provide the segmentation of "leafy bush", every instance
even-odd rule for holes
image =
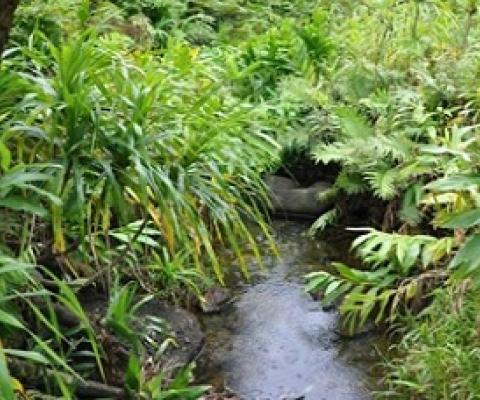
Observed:
[[[333,263],[334,267],[339,276],[324,271],[307,274],[308,283],[306,289],[311,292],[320,291],[324,292],[324,303],[330,304],[336,301],[340,296],[344,295],[339,309],[344,317],[344,322],[351,333],[366,323],[370,317],[378,324],[387,319],[392,323],[399,314],[399,309],[418,309],[422,306],[424,297],[432,288],[444,281],[447,275],[441,268],[444,261],[452,251],[454,240],[449,237],[440,239],[425,235],[408,235],[390,234],[372,230],[354,241],[352,247],[358,251],[360,257],[371,270],[360,270],[341,263]]]
[[[254,243],[241,217],[248,217],[263,224],[260,212],[252,198],[255,193],[265,198],[260,172],[276,161],[274,143],[263,134],[261,124],[250,121],[261,121],[262,115],[247,104],[238,104],[228,92],[221,91],[215,81],[220,79],[209,71],[209,59],[198,59],[185,44],[173,43],[166,49],[162,62],[151,56],[139,61],[126,57],[109,42],[104,44],[93,35],[86,35],[58,47],[51,45],[53,75],[45,71],[36,59],[37,71],[21,74],[31,82],[30,90],[37,95],[25,104],[25,113],[14,120],[15,134],[10,140],[22,142],[24,157],[52,160],[62,168],[57,171],[48,189],[62,200],[62,205],[52,204],[51,213],[55,252],[65,252],[69,234],[91,239],[98,238],[105,240],[109,230],[139,217],[151,220],[161,234],[161,240],[173,255],[179,249],[188,253],[199,267],[201,253],[206,252],[220,280],[223,276],[207,232],[210,226],[215,226],[218,238],[228,240],[236,249],[239,236]],[[31,132],[41,132],[40,136],[32,137]],[[28,126],[21,120],[36,122]],[[28,148],[36,152],[29,155]]]

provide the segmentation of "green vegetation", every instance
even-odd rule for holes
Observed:
[[[473,367],[478,350],[477,325],[479,272],[478,205],[478,47],[474,44],[479,33],[476,1],[425,1],[393,2],[363,2],[355,7],[330,6],[331,36],[333,43],[339,43],[335,71],[325,85],[330,96],[327,105],[334,123],[327,126],[329,137],[314,144],[312,154],[321,163],[339,163],[341,167],[331,195],[341,196],[367,193],[384,202],[384,218],[373,228],[355,229],[366,232],[354,241],[353,247],[362,263],[361,268],[337,263],[333,265],[334,273],[319,272],[309,275],[307,291],[322,291],[324,302],[333,303],[338,299],[346,327],[352,332],[370,320],[378,324],[395,322],[395,326],[404,326],[406,315],[410,315],[394,361],[387,364],[387,391],[381,395],[388,398],[479,398],[478,374]],[[321,217],[313,226],[314,231],[323,228],[343,211],[339,208]]]
[[[3,357],[1,383],[5,399],[14,398],[13,389],[22,390],[21,381],[30,376],[13,364],[20,358],[47,368],[38,368],[47,391],[71,399],[80,380],[95,376],[110,382],[105,366],[113,362],[100,333],[114,335],[132,349],[123,382],[131,398],[196,398],[205,388],[187,388],[190,372],[183,372],[175,381],[164,384],[160,375],[145,371],[146,355],[143,342],[131,328],[136,299],[133,283],[145,292],[165,298],[182,298],[189,291],[198,297],[213,278],[223,283],[224,267],[218,260],[218,249],[226,245],[233,251],[246,278],[249,273],[243,255],[245,245],[260,259],[260,255],[246,222],[253,221],[269,236],[264,218],[267,201],[261,174],[278,164],[278,146],[269,133],[268,109],[236,93],[234,73],[240,71],[237,48],[197,47],[179,34],[188,28],[179,25],[186,12],[199,12],[199,27],[213,29],[209,16],[200,9],[184,10],[183,2],[138,2],[138,6],[86,1],[26,1],[20,5],[0,71],[1,153],[2,260],[1,323],[4,351],[14,372],[10,377]],[[104,321],[90,321],[77,294],[92,284],[110,294],[110,304]],[[64,332],[55,308],[59,305],[75,316],[78,321],[77,328]],[[26,343],[13,341],[20,331],[25,332]],[[125,285],[114,290],[113,281]]]
[[[449,290],[442,289],[436,292],[434,302],[422,312],[420,318],[409,318],[406,322],[406,326],[402,330],[404,334],[403,340],[395,349],[401,356],[390,361],[387,365],[389,373],[387,381],[388,385],[380,397],[395,398],[407,398],[458,399],[477,398],[480,392],[478,364],[479,358],[479,330],[478,311],[480,307],[478,289],[464,286]]]
[[[356,2],[321,0],[192,0],[59,0],[25,0],[18,7],[0,68],[0,333],[0,397],[25,396],[22,361],[39,367],[39,386],[47,393],[71,399],[86,378],[113,383],[105,368],[112,361],[100,333],[114,336],[131,349],[122,384],[131,398],[177,399],[198,398],[205,388],[190,387],[190,366],[173,379],[145,370],[145,339],[132,329],[139,305],[153,296],[185,303],[191,295],[199,297],[214,280],[222,284],[227,270],[219,255],[223,248],[231,249],[246,279],[250,275],[244,253],[248,249],[260,263],[261,255],[250,227],[253,223],[269,238],[268,197],[262,176],[293,160],[338,169],[333,188],[321,196],[336,199],[336,206],[313,223],[311,234],[319,234],[329,225],[348,218],[343,199],[371,201],[384,215],[352,243],[363,264],[360,268],[335,262],[330,272],[321,271],[308,276],[307,290],[322,292],[326,303],[339,303],[347,328],[353,331],[370,320],[378,324],[395,324],[403,336],[388,364],[384,397],[413,398],[478,398],[478,286],[480,281],[479,100],[479,19],[476,0],[368,0]],[[106,318],[92,322],[81,304],[81,292],[92,287],[110,297]],[[73,328],[64,330],[58,315],[59,306],[77,318]],[[152,362],[157,364],[169,339],[166,335]],[[150,329],[162,331],[156,320]]]

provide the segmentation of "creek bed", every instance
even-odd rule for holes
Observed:
[[[269,400],[292,399],[318,400],[327,399],[344,400],[369,399],[371,390],[374,386],[373,367],[379,360],[374,346],[383,342],[378,335],[368,334],[356,339],[344,339],[337,334],[339,327],[338,315],[334,310],[326,311],[303,290],[303,277],[306,273],[321,270],[330,259],[344,258],[347,252],[341,244],[310,240],[302,234],[308,228],[308,224],[289,221],[274,221],[275,239],[282,259],[271,256],[265,257],[265,268],[263,272],[252,262],[253,277],[250,283],[245,283],[235,275],[230,276],[230,280],[234,280],[234,300],[218,314],[200,316],[206,335],[206,347],[197,369],[203,382],[208,382],[218,387],[226,387],[238,394],[240,398],[248,400]]]

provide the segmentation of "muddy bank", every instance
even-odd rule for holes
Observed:
[[[195,360],[201,350],[204,343],[204,334],[198,319],[195,314],[183,308],[160,300],[153,299],[140,306],[135,314],[134,328],[142,339],[148,358],[154,361],[154,369],[161,372],[167,380],[174,377],[176,373]],[[112,384],[123,386],[123,379],[131,349],[129,345],[105,329],[100,328],[100,337],[107,357],[106,361],[109,373],[108,379]],[[82,304],[94,326],[102,326],[102,320],[105,316],[108,305],[108,300],[105,296],[100,294],[90,293],[89,296],[83,295]],[[159,351],[164,345],[166,339],[170,342],[164,350]]]
[[[338,335],[338,316],[334,310],[326,311],[303,291],[303,276],[309,272],[320,269],[331,259],[340,258],[347,250],[333,238],[328,241],[335,245],[308,239],[302,235],[309,223],[278,221],[274,224],[276,239],[282,258],[265,257],[266,271],[261,271],[252,263],[254,278],[250,284],[237,282],[233,291],[236,300],[223,308],[220,314],[200,316],[206,336],[206,346],[197,368],[200,380],[218,387],[228,387],[245,400],[262,399],[269,400],[303,398],[307,400],[336,399],[341,400],[368,399],[375,384],[372,368],[378,360],[373,345],[382,343],[377,334],[369,334],[354,340],[346,340]]]

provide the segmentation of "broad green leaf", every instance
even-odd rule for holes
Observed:
[[[325,296],[328,296],[333,292],[340,286],[342,282],[337,280],[330,283],[325,290]]]
[[[439,179],[430,183],[425,186],[425,188],[430,190],[442,192],[449,191],[458,191],[467,190],[472,187],[479,186],[480,184],[480,176],[476,175],[459,175],[455,176],[452,176]]]
[[[0,207],[3,207],[18,211],[22,211],[44,217],[48,216],[48,210],[43,207],[39,202],[32,199],[30,200],[23,197],[17,196],[9,196],[6,198],[0,198]]]
[[[11,326],[22,330],[25,329],[25,328],[21,321],[18,319],[13,315],[1,309],[0,310],[0,325],[2,324]]]
[[[8,356],[12,356],[18,358],[22,358],[29,361],[46,365],[50,365],[51,361],[43,355],[37,352],[33,351],[29,351],[14,349],[4,349],[4,353]]]
[[[44,173],[34,172],[27,172],[20,170],[15,171],[11,170],[8,174],[3,176],[0,180],[0,189],[10,188],[13,186],[24,184],[37,181],[46,181],[51,179],[50,175]]]
[[[468,229],[480,224],[480,209],[471,209],[473,210],[464,211],[451,215],[440,225],[444,228],[457,229],[459,228]]]
[[[450,269],[459,269],[457,276],[464,278],[469,276],[473,274],[478,274],[480,265],[480,234],[474,234],[468,238],[465,244],[460,248],[455,256],[450,263],[449,266]]]
[[[405,256],[401,265],[402,267],[402,272],[405,274],[409,272],[410,268],[412,268],[415,264],[419,258],[420,254],[421,246],[420,242],[413,239],[408,241]]]
[[[3,171],[6,172],[9,170],[11,161],[11,153],[7,146],[2,142],[0,140],[0,165]]]
[[[140,389],[142,377],[141,364],[139,359],[136,355],[132,353],[129,358],[126,371],[125,378],[125,384],[127,388],[136,392]]]
[[[366,120],[356,112],[353,108],[344,107],[340,107],[335,110],[335,112],[338,118],[344,131],[348,136],[353,137],[368,137],[373,135],[373,130]]]
[[[471,158],[468,152],[457,150],[439,146],[433,145],[422,145],[424,146],[420,146],[420,148],[421,152],[429,154],[440,155],[447,154],[460,157],[466,161],[470,162]]]
[[[321,271],[309,274],[305,277],[307,279],[307,283],[304,288],[305,291],[308,292],[316,291],[320,290],[326,285],[333,279],[334,279],[331,275],[326,272],[322,271]]]
[[[1,341],[0,342],[0,394],[2,400],[15,400],[16,398],[14,391],[12,387],[12,379],[9,372],[5,355]]]

